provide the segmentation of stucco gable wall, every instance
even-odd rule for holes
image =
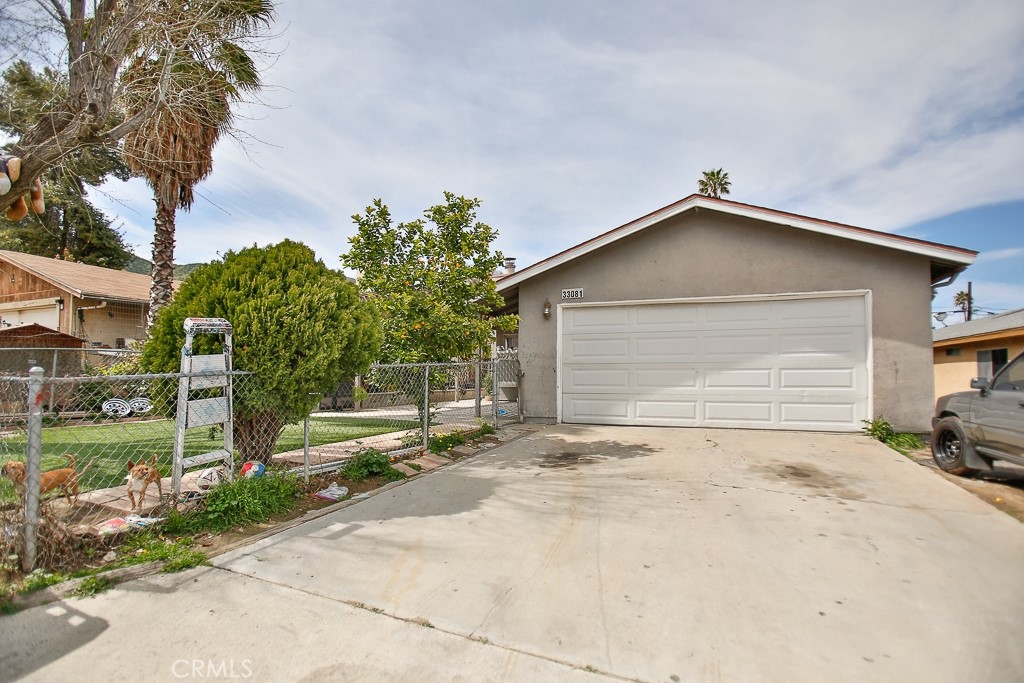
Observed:
[[[874,414],[883,416],[899,428],[924,432],[930,427],[933,393],[929,260],[924,257],[748,219],[705,212],[685,214],[521,283],[519,293],[520,324],[519,351],[524,374],[522,390],[527,418],[553,420],[556,416],[556,315],[546,321],[541,314],[545,297],[558,306],[563,288],[584,288],[584,302],[866,289],[872,291],[872,322],[874,362]]]

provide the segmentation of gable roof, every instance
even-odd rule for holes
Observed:
[[[47,347],[66,348],[82,348],[85,344],[85,340],[50,328],[36,323],[27,324],[0,329],[0,342],[6,348],[29,347],[43,348]]]
[[[934,343],[960,341],[967,341],[973,337],[983,337],[1000,333],[1015,331],[1024,336],[1024,308],[983,317],[933,330],[933,339]]]
[[[932,264],[933,282],[955,275],[975,261],[976,251],[799,215],[733,201],[694,194],[681,200],[501,278],[496,283],[499,292],[506,291],[535,276],[688,211],[707,210],[725,214],[753,219],[912,253],[931,258]]]
[[[4,250],[0,250],[0,258],[80,298],[87,297],[144,303],[148,303],[151,285],[151,276],[73,262]]]

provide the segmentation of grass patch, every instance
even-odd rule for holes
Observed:
[[[152,531],[147,530],[129,536],[123,544],[117,549],[121,557],[101,569],[105,570],[126,567],[156,561],[164,562],[162,573],[172,573],[207,564],[208,560],[205,554],[193,548],[194,542],[192,538],[167,539]]]
[[[172,534],[195,533],[202,531],[221,532],[237,527],[263,522],[272,516],[290,511],[295,505],[301,493],[301,484],[295,476],[284,474],[269,474],[255,478],[238,478],[232,482],[224,482],[212,488],[203,500],[200,508],[185,514],[171,511],[161,529]]]
[[[373,448],[368,448],[358,452],[351,457],[340,471],[342,476],[353,481],[359,481],[374,476],[378,476],[390,481],[402,479],[405,475],[391,466],[388,456]]]
[[[101,575],[85,577],[79,585],[71,594],[77,597],[91,597],[110,589],[115,583],[110,579]]]
[[[76,468],[80,473],[88,462],[92,463],[80,478],[80,490],[85,491],[121,484],[127,472],[127,460],[149,459],[156,453],[159,469],[166,475],[171,472],[175,421],[161,419],[135,422],[126,421],[84,425],[69,423],[42,429],[42,471],[68,466],[65,453],[74,453],[77,460]],[[310,421],[310,447],[359,438],[363,438],[418,427],[418,422],[347,417],[313,416]],[[206,453],[222,446],[222,436],[218,429],[204,428],[188,429],[185,440],[185,457]],[[8,459],[24,460],[27,447],[27,434],[23,431],[0,439],[0,465]],[[275,453],[299,449],[303,447],[303,423],[299,422],[286,426],[275,447]],[[16,491],[6,478],[0,478],[0,502],[15,502]],[[242,462],[241,455],[236,452],[236,457]]]
[[[905,456],[910,452],[923,448],[925,444],[918,435],[911,433],[896,432],[893,426],[880,415],[872,420],[863,420],[865,433],[872,438],[876,439]]]
[[[495,433],[495,429],[490,424],[484,424],[474,430],[466,432],[454,432],[447,434],[440,434],[431,437],[429,443],[429,451],[433,453],[439,453],[450,450],[450,449],[482,436]]]

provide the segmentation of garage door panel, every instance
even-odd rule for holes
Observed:
[[[652,425],[669,423],[674,426],[689,425],[696,425],[697,421],[698,402],[694,400],[663,400],[644,399],[635,401],[635,416],[639,425],[644,421],[649,421]]]
[[[857,385],[857,369],[852,367],[844,368],[781,368],[779,389],[855,389]]]
[[[825,332],[806,330],[799,330],[780,333],[779,337],[779,354],[785,356],[825,356],[864,359],[864,336],[862,328],[839,328]]]
[[[797,427],[805,425],[824,424],[845,425],[855,422],[859,422],[859,414],[855,403],[791,402],[782,401],[779,405],[780,421],[783,425]]]
[[[762,368],[758,369],[708,369],[704,375],[704,387],[710,389],[728,388],[733,389],[771,389],[773,372],[771,368]]]
[[[771,425],[772,411],[772,401],[732,401],[708,400],[704,402],[705,411],[704,418],[705,423],[724,422],[756,423],[764,425]]]
[[[705,335],[702,340],[704,347],[702,355],[708,359],[715,360],[724,358],[745,359],[756,359],[775,355],[774,350],[775,346],[773,336],[768,334],[760,334],[740,332],[725,334],[718,332],[712,334]]]
[[[569,308],[564,318],[565,332],[569,334],[576,333],[584,333],[597,331],[602,332],[609,332],[628,329],[630,321],[630,310],[625,307],[595,307]]]
[[[697,323],[697,309],[692,306],[667,304],[662,306],[639,306],[634,309],[634,322],[636,328],[647,331],[666,330],[694,327]]]
[[[627,420],[632,418],[629,408],[630,400],[623,398],[612,398],[597,396],[583,396],[570,397],[563,407],[567,411],[566,422],[599,422],[603,419],[614,419]]]
[[[673,335],[669,336],[655,336],[647,338],[638,338],[634,340],[633,353],[631,359],[643,362],[692,362],[698,358],[699,349],[698,338],[694,335],[684,336]]]
[[[859,431],[869,410],[868,344],[864,296],[732,302],[569,307],[563,311],[562,358],[560,381],[562,421],[583,423],[736,427],[840,431]],[[614,309],[615,314],[595,315],[597,309]]]
[[[656,368],[652,369],[640,368],[634,371],[635,381],[632,388],[636,389],[644,393],[663,393],[667,391],[676,391],[694,390],[698,389],[699,373],[695,368]]]
[[[846,297],[848,298],[829,298],[789,300],[777,302],[779,314],[779,319],[787,323],[787,327],[811,322],[815,327],[835,326],[863,326],[865,309],[861,298]]]
[[[564,347],[566,362],[580,362],[584,363],[600,361],[609,362],[623,362],[628,361],[630,354],[630,340],[626,337],[584,337],[570,340]]]
[[[704,320],[710,323],[742,323],[746,327],[750,327],[749,323],[768,323],[772,317],[771,306],[767,306],[762,302],[738,302],[736,303],[723,303],[703,304]],[[761,324],[756,327],[765,327],[768,325]]]
[[[592,393],[598,392],[605,393],[619,393],[628,392],[632,387],[630,381],[630,371],[625,368],[571,368],[565,375],[565,389],[569,392]]]

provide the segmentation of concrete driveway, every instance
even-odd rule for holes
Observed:
[[[744,431],[560,426],[548,428],[215,560],[215,568],[133,582],[97,598],[41,608],[0,621],[11,655],[0,654],[0,668],[38,679],[141,680],[181,680],[182,662],[230,664],[253,680],[414,680],[867,681],[1024,681],[1024,525],[865,436]],[[62,626],[73,612],[79,629]]]

